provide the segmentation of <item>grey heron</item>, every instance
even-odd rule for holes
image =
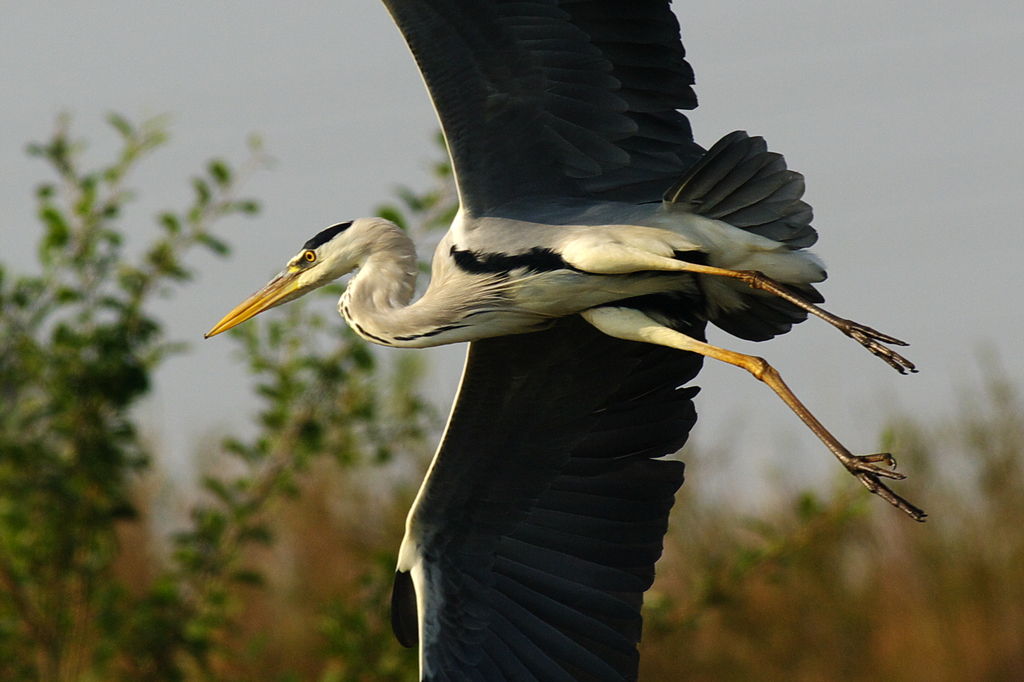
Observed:
[[[825,269],[806,249],[816,241],[802,178],[759,138],[733,132],[706,151],[695,143],[684,111],[696,107],[693,77],[668,0],[384,0],[416,58],[445,132],[458,189],[460,211],[433,255],[430,285],[415,301],[416,257],[412,239],[380,217],[340,223],[316,234],[272,281],[247,299],[210,330],[209,337],[356,270],[339,302],[340,313],[362,338],[387,346],[415,348],[470,341],[463,380],[444,435],[411,510],[399,554],[393,605],[395,632],[404,645],[419,644],[423,680],[635,680],[643,593],[651,584],[675,492],[683,481],[683,463],[659,458],[680,448],[695,420],[692,381],[707,356],[742,367],[772,388],[864,485],[919,521],[925,515],[882,482],[900,477],[889,454],[854,456],[820,424],[765,360],[709,345],[703,335],[709,322],[744,340],[770,340],[812,314],[835,326],[902,373],[915,366],[890,347],[904,342],[825,311],[813,284],[825,279]]]

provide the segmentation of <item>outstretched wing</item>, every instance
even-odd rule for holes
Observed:
[[[524,199],[586,197],[634,201],[659,200],[664,189],[699,156],[702,150],[693,143],[688,119],[676,110],[696,107],[692,73],[680,40],[678,21],[665,0],[384,0],[415,56],[438,113],[450,149],[464,211],[471,217],[501,214],[501,207]]]
[[[471,345],[460,393],[445,436],[413,508],[400,559],[393,604],[394,629],[405,645],[413,645],[420,632],[423,680],[636,680],[643,594],[652,583],[675,493],[683,479],[683,463],[657,459],[682,447],[696,418],[692,398],[698,389],[681,387],[701,369],[701,356],[610,338],[574,316],[543,332],[476,341]]]

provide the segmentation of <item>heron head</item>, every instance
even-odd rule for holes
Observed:
[[[219,334],[245,321],[266,310],[296,299],[313,290],[323,286],[354,270],[365,256],[365,240],[359,240],[354,234],[361,231],[351,229],[354,225],[358,226],[363,221],[350,221],[337,224],[322,231],[305,243],[301,251],[290,259],[286,267],[265,286],[250,296],[230,312],[206,334],[206,338]]]

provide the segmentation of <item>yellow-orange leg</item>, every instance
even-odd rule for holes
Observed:
[[[757,271],[741,270],[732,270],[696,264],[687,264],[684,269],[689,272],[738,279],[756,290],[763,290],[786,300],[833,325],[848,336],[856,340],[870,351],[902,374],[917,371],[914,364],[898,353],[882,344],[908,346],[906,342],[885,334],[865,325],[835,315],[823,309],[776,281]]]
[[[821,308],[792,290],[761,272],[753,270],[734,270],[693,263],[681,259],[658,254],[636,245],[603,241],[596,246],[585,239],[568,243],[561,254],[572,265],[584,271],[599,274],[619,274],[649,270],[686,272],[740,280],[753,289],[764,291],[781,298],[828,322],[859,343],[901,373],[916,372],[914,364],[884,344],[907,346],[905,342],[864,325],[835,315]],[[646,230],[634,226],[633,230]]]
[[[880,496],[918,521],[923,520],[926,515],[923,511],[896,494],[879,479],[884,478],[899,480],[906,477],[879,464],[894,468],[897,464],[891,454],[885,453],[858,456],[851,453],[820,423],[787,386],[777,371],[762,358],[723,349],[700,341],[664,326],[638,310],[618,307],[602,307],[583,311],[582,316],[604,333],[624,339],[656,344],[701,354],[742,368],[770,387],[869,491]]]

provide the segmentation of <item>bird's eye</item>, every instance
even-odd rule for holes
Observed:
[[[315,251],[306,250],[303,255],[304,260],[309,263],[315,262],[317,257]]]

